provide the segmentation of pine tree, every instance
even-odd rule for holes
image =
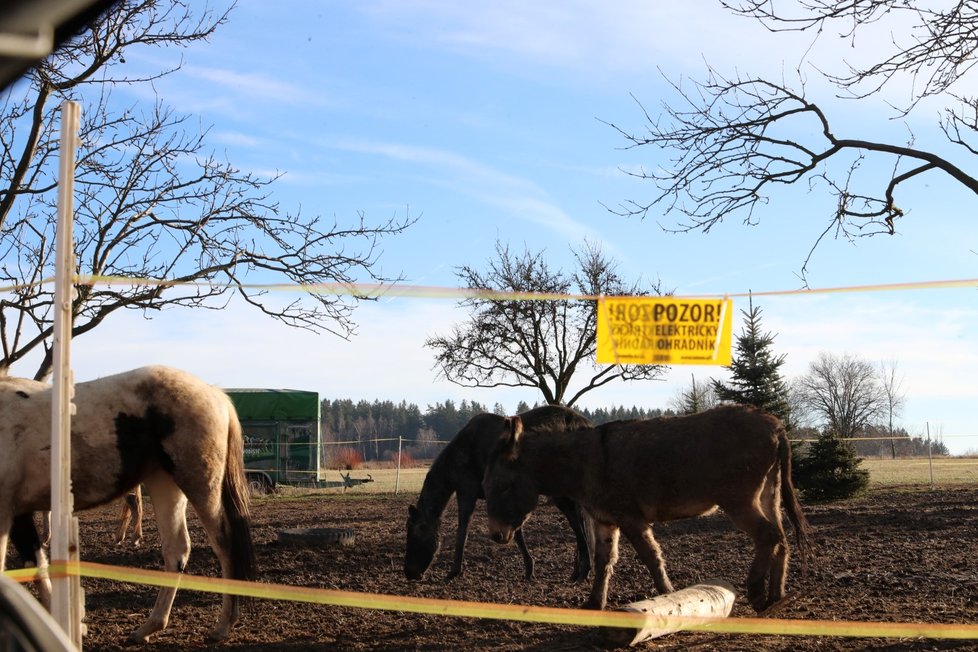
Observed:
[[[787,385],[778,369],[785,363],[786,354],[776,355],[771,351],[775,336],[761,331],[761,308],[753,306],[751,298],[748,311],[743,311],[745,327],[736,340],[735,353],[731,365],[732,379],[728,385],[716,380],[712,380],[714,392],[720,401],[757,406],[781,418],[790,429],[790,408]]]
[[[796,456],[793,460],[793,477],[800,493],[806,501],[821,502],[844,499],[859,494],[867,488],[870,478],[869,470],[858,468],[861,461],[851,444],[832,432],[822,433],[812,445],[806,456]]]

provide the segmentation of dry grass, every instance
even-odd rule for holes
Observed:
[[[881,459],[864,458],[861,466],[871,472],[871,485],[880,487],[913,485],[945,485],[974,484],[978,483],[978,458],[940,457],[930,461],[926,458]]]

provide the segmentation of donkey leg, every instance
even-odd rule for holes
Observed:
[[[779,528],[778,536],[779,541],[774,547],[769,568],[768,601],[769,606],[775,604],[784,598],[786,589],[787,573],[790,552],[786,534],[784,532],[783,528]]]
[[[525,573],[525,580],[532,580],[534,577],[534,561],[530,553],[526,544],[522,528],[522,527],[516,530],[514,535],[516,544],[521,554],[524,563]]]
[[[565,515],[575,535],[576,547],[576,556],[571,581],[575,582],[585,580],[591,571],[591,560],[588,525],[585,517],[579,505],[571,499],[560,497],[553,497],[552,502]]]
[[[444,581],[449,582],[458,576],[462,574],[464,549],[467,539],[467,533],[472,515],[475,509],[476,502],[476,498],[467,494],[457,494],[456,493],[458,517],[453,563],[450,571]]]
[[[618,557],[618,550],[619,530],[617,526],[607,523],[595,522],[595,538],[594,568],[595,574],[590,595],[585,607],[600,610],[604,609],[606,605],[608,588],[613,569]]]
[[[760,508],[766,520],[772,524],[777,534],[777,542],[773,548],[769,569],[768,588],[768,602],[769,606],[778,602],[784,597],[790,551],[787,536],[784,530],[781,511],[780,474],[780,469],[776,466],[766,479],[765,487],[760,496]]]
[[[748,513],[724,508],[737,526],[751,537],[754,544],[754,556],[747,579],[747,599],[756,612],[760,612],[783,597],[783,573],[776,579],[777,583],[766,592],[770,572],[776,559],[783,558],[786,563],[786,547],[787,543],[783,530],[781,531],[756,508],[752,506]]]
[[[661,548],[654,537],[651,527],[645,523],[637,522],[635,523],[622,524],[622,530],[642,561],[651,572],[656,589],[659,594],[672,593],[674,589],[666,573],[664,559]]]
[[[169,476],[158,475],[147,481],[147,487],[152,498],[164,556],[164,569],[169,572],[181,573],[185,570],[189,557],[191,546],[186,520],[187,497],[180,490]],[[154,607],[146,622],[128,637],[129,643],[146,643],[150,635],[163,629],[168,625],[169,618],[177,587],[162,587],[158,595]]]

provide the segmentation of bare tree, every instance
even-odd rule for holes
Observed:
[[[679,414],[693,414],[704,411],[717,406],[720,402],[715,385],[710,382],[697,382],[695,376],[691,374],[691,380],[690,385],[684,387],[677,391],[670,403],[670,408]]]
[[[932,3],[909,0],[823,0],[781,4],[764,0],[722,1],[729,10],[761,21],[772,31],[790,30],[835,33],[836,23],[855,46],[858,34],[869,24],[902,16],[912,17],[914,27],[907,36],[893,37],[893,51],[865,68],[847,66],[844,75],[823,74],[849,98],[857,101],[879,92],[888,81],[909,75],[914,87],[905,107],[894,107],[895,117],[905,117],[923,98],[934,97],[946,102],[937,124],[952,147],[946,152],[916,147],[912,130],[905,142],[886,142],[837,134],[832,125],[832,115],[823,105],[806,97],[803,82],[794,87],[783,79],[767,79],[740,73],[725,75],[710,66],[703,81],[671,82],[680,100],[665,104],[662,115],[651,115],[641,104],[646,124],[641,132],[612,125],[633,148],[650,145],[673,153],[670,165],[631,174],[653,182],[659,190],[648,200],[626,200],[613,212],[644,217],[654,207],[680,215],[674,230],[707,232],[722,219],[735,216],[752,225],[759,219],[757,208],[769,201],[771,192],[790,184],[824,185],[835,199],[834,208],[812,250],[829,234],[843,238],[894,233],[905,209],[898,205],[897,192],[903,184],[929,173],[940,173],[978,194],[978,178],[968,171],[978,150],[978,98],[957,94],[953,87],[975,64],[974,52],[978,42],[978,9],[973,2]],[[889,172],[881,177],[863,172],[866,160],[889,161]],[[791,15],[782,6],[792,6],[799,13]],[[798,79],[806,77],[799,66]]]
[[[888,430],[890,438],[891,452],[892,458],[896,457],[893,422],[894,416],[899,413],[905,402],[905,396],[902,392],[902,377],[898,377],[897,370],[898,365],[895,360],[880,362],[878,370],[881,388],[883,392],[885,401],[885,407],[888,419]]]
[[[808,372],[798,380],[797,389],[799,399],[808,411],[820,417],[826,428],[840,437],[850,437],[882,415],[886,409],[886,396],[873,365],[848,354],[837,356],[823,352],[809,366]]]
[[[436,351],[436,364],[442,376],[452,382],[466,387],[530,387],[539,390],[547,404],[573,405],[585,393],[615,380],[656,380],[662,375],[662,366],[630,365],[597,366],[596,359],[596,301],[589,298],[573,299],[499,299],[475,295],[460,302],[472,314],[467,322],[454,327],[451,335],[430,337],[425,344]],[[458,268],[457,275],[464,287],[477,290],[554,295],[613,296],[648,295],[649,291],[637,283],[627,286],[616,270],[616,264],[594,246],[587,244],[575,254],[577,269],[571,274],[550,270],[542,252],[514,255],[507,245],[496,242],[496,260],[490,260],[486,272],[467,266]],[[581,389],[569,396],[571,382],[584,377]],[[650,291],[661,294],[656,284]],[[589,377],[582,369],[592,370]]]
[[[241,283],[257,284],[392,283],[400,278],[383,276],[377,269],[380,238],[402,232],[412,220],[389,218],[371,226],[361,214],[347,224],[283,211],[271,196],[274,179],[243,172],[206,150],[206,132],[159,101],[154,104],[119,107],[112,90],[123,84],[143,86],[151,92],[154,79],[177,72],[179,67],[138,79],[127,75],[124,56],[132,50],[183,46],[206,39],[227,20],[230,9],[216,10],[207,2],[190,5],[172,0],[123,0],[84,32],[34,68],[28,78],[0,95],[0,268],[0,283],[10,289],[0,294],[0,368],[8,368],[37,350],[44,353],[34,375],[40,380],[50,374],[53,288],[42,282],[53,275],[56,206],[58,107],[66,98],[82,103],[81,147],[77,157],[75,191],[75,249],[77,274],[116,278],[115,282],[78,285],[72,307],[74,337],[90,332],[120,308],[147,313],[174,307],[223,308],[235,293],[259,311],[291,326],[348,337],[357,329],[350,316],[357,302],[365,297],[307,293],[298,299],[285,299]]]

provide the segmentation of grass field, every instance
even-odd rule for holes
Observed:
[[[978,484],[978,458],[934,458],[931,464],[926,458],[884,459],[864,458],[860,467],[870,470],[872,486],[925,485]]]
[[[870,470],[872,487],[916,485],[925,486],[932,483],[936,485],[978,484],[978,458],[934,458],[931,464],[926,458],[884,459],[864,458],[860,467]],[[280,487],[278,494],[288,496],[310,493],[345,494],[384,493],[417,494],[420,490],[428,468],[403,468],[398,475],[397,469],[367,469],[344,472],[357,479],[373,478],[370,482],[347,488],[338,487],[323,489]],[[329,470],[326,475],[327,481],[337,483],[341,480],[338,470]]]

